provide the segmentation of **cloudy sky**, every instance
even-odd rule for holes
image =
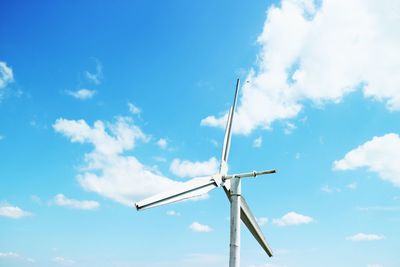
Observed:
[[[158,192],[176,187],[194,177],[216,173],[218,167],[227,113],[232,100],[236,77],[242,80],[233,127],[234,132],[229,161],[230,173],[276,168],[277,174],[243,181],[242,190],[275,254],[273,258],[268,258],[246,229],[242,230],[242,267],[399,267],[400,238],[400,33],[400,2],[395,0],[359,0],[203,1],[174,1],[119,1],[113,4],[94,1],[40,1],[2,1],[0,14],[0,266],[15,267],[75,266],[80,267],[146,267],[227,266],[229,243],[229,204],[220,188],[199,199],[138,212],[133,207],[133,203]]]

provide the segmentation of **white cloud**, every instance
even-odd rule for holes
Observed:
[[[178,266],[189,266],[193,267],[202,266],[226,266],[227,264],[225,255],[216,254],[202,253],[191,253],[193,254],[184,255],[180,261],[182,262],[182,265],[178,264]],[[173,264],[172,264],[172,266],[177,266]]]
[[[180,216],[180,213],[173,210],[170,210],[165,213],[169,216]]]
[[[303,108],[303,103],[310,101],[319,105],[329,102],[338,103],[348,94],[356,90],[361,90],[365,97],[385,102],[388,110],[400,110],[400,92],[398,88],[400,81],[399,69],[400,57],[398,50],[400,46],[400,27],[391,27],[400,24],[400,7],[395,0],[376,1],[372,0],[323,0],[318,9],[314,6],[313,1],[289,0],[282,0],[280,6],[272,6],[268,11],[263,30],[257,40],[261,47],[257,60],[257,66],[249,71],[246,80],[250,82],[243,84],[233,127],[235,133],[248,134],[257,128],[269,128],[275,120],[285,120],[296,117]],[[202,120],[201,125],[224,127],[227,114],[219,117],[210,116]]]
[[[353,190],[357,188],[357,183],[355,182],[348,184],[345,186],[349,189]]]
[[[398,211],[400,210],[400,206],[371,206],[369,207],[361,207],[357,208],[358,210],[363,211],[369,212],[370,211],[380,211],[384,212],[385,211],[389,212],[394,211]]]
[[[17,258],[21,256],[17,253],[13,252],[0,252],[0,258]]]
[[[201,224],[197,222],[193,222],[189,227],[192,231],[197,232],[211,232],[212,230],[212,228],[210,226]]]
[[[0,260],[1,258],[6,259],[13,259],[25,261],[30,263],[34,263],[35,261],[35,260],[31,258],[27,258],[22,256],[19,254],[15,252],[0,252]]]
[[[97,85],[101,83],[102,77],[103,79],[102,65],[99,60],[96,59],[96,72],[94,73],[92,73],[88,71],[85,72],[85,75],[87,79]]]
[[[398,160],[400,157],[400,138],[398,134],[390,133],[380,137],[376,137],[352,150],[345,155],[343,159],[334,162],[334,170],[339,170],[343,171],[348,170],[353,170],[364,167],[373,172],[377,173],[381,179],[391,182],[394,186],[400,187],[400,164],[398,164]]]
[[[338,193],[342,192],[342,189],[337,187],[333,187],[328,185],[325,185],[321,187],[321,191],[322,191],[326,193]],[[347,184],[345,187],[350,190],[355,190],[357,187],[357,183],[354,182],[354,183]]]
[[[214,140],[216,139],[211,139],[210,141],[213,146],[215,147],[219,147],[219,145],[218,141]]]
[[[32,196],[31,194],[30,199],[37,204],[41,205],[42,203],[42,201],[39,196],[33,195]]]
[[[322,191],[326,193],[337,193],[341,192],[341,189],[339,188],[332,187],[328,185],[323,185],[325,186],[321,187],[321,191]]]
[[[96,91],[94,90],[85,89],[81,89],[76,91],[72,91],[66,90],[67,94],[77,99],[82,100],[91,99],[96,93]]]
[[[161,138],[157,141],[157,145],[162,149],[166,149],[168,145],[168,141],[166,139],[162,138]]]
[[[57,256],[53,258],[52,261],[58,264],[68,266],[75,264],[75,261],[71,259],[65,257],[59,256]]]
[[[117,117],[115,124],[105,123],[99,120],[95,122],[93,127],[91,127],[83,120],[69,120],[61,118],[56,120],[53,126],[54,130],[65,135],[66,137],[70,138],[71,142],[86,143],[90,143],[94,145],[94,151],[96,154],[111,155],[119,154],[134,147],[137,140],[146,141],[147,137],[138,126],[134,125],[132,120],[127,117]]]
[[[73,91],[66,91],[68,95],[69,95],[77,99],[84,100],[91,99],[96,93],[96,91],[95,90],[83,89],[79,89],[81,90]]]
[[[167,159],[163,157],[158,156],[154,156],[153,159],[159,162],[163,162],[161,163],[167,162]]]
[[[0,216],[2,216],[14,219],[18,219],[33,215],[29,212],[25,211],[20,208],[16,206],[12,206],[7,204],[0,204]]]
[[[6,62],[0,61],[0,97],[1,95],[1,89],[5,88],[8,84],[14,81],[13,72],[12,70],[9,66],[8,67]]]
[[[262,263],[264,264],[254,265],[249,265],[249,267],[287,267],[287,265],[283,265],[275,263]]]
[[[378,264],[368,264],[367,267],[384,267],[382,265]]]
[[[288,122],[287,122],[284,129],[284,134],[286,135],[290,135],[297,127],[296,128],[295,124]]]
[[[262,142],[263,142],[262,136],[259,136],[259,137],[253,140],[253,147],[258,148],[262,146]]]
[[[171,164],[170,167],[170,171],[175,175],[179,177],[193,177],[207,175],[211,175],[217,172],[218,167],[218,163],[217,158],[213,157],[208,160],[209,161],[199,162],[200,161],[193,162],[186,160],[174,159]]]
[[[123,155],[123,153],[132,150],[135,146],[137,141],[147,142],[148,138],[141,130],[140,128],[133,123],[132,119],[125,117],[118,117],[115,123],[107,123],[100,121],[96,121],[93,126],[89,126],[84,120],[68,120],[60,118],[53,125],[54,130],[66,136],[71,142],[78,143],[88,143],[94,146],[94,150],[84,155],[84,166],[80,169],[77,179],[80,185],[87,191],[94,192],[123,204],[130,205],[140,197],[151,195],[183,184],[169,179],[156,172],[150,167],[144,165],[135,157],[131,155]]]
[[[66,91],[68,95],[69,95],[77,99],[82,100],[91,99],[96,93],[96,91],[95,90],[83,89],[79,89],[81,90],[73,91]]]
[[[355,241],[374,241],[381,240],[385,239],[385,236],[381,235],[373,234],[369,234],[359,233],[352,236],[346,237],[346,240]]]
[[[278,219],[273,219],[272,223],[279,226],[297,225],[300,224],[308,224],[314,221],[311,217],[294,212],[289,212],[282,217]]]
[[[132,103],[130,102],[128,102],[128,106],[129,110],[132,114],[139,114],[141,113],[141,109]]]
[[[53,203],[58,206],[63,206],[77,209],[86,210],[93,210],[99,208],[100,204],[99,203],[95,201],[85,200],[80,200],[70,199],[66,197],[62,194],[58,194],[53,198]]]
[[[259,217],[261,218],[257,218],[257,223],[261,226],[266,225],[268,222],[268,218],[264,217]]]
[[[277,255],[286,255],[290,253],[291,252],[287,249],[274,249],[274,254]]]

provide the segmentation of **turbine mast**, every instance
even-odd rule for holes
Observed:
[[[230,250],[229,267],[240,267],[240,222],[241,200],[241,182],[240,177],[234,176],[231,181],[230,197],[231,201],[231,205],[230,210],[231,214],[230,219]]]

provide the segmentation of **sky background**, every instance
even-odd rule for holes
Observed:
[[[184,202],[137,212],[132,203],[197,177],[217,172],[223,139],[226,115],[233,98],[236,77],[242,80],[229,159],[229,173],[276,168],[278,174],[243,180],[242,191],[275,254],[269,259],[244,226],[242,230],[241,265],[247,267],[398,267],[400,240],[400,87],[400,3],[395,0],[374,1],[366,0],[198,1],[119,1],[112,3],[93,1],[6,1],[0,5],[0,266],[15,267],[46,266],[107,267],[145,267],[228,266],[229,245],[229,203],[221,189],[216,189],[200,200]]]

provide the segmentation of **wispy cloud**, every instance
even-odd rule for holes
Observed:
[[[96,70],[94,73],[87,71],[85,73],[86,78],[91,82],[97,85],[99,85],[101,82],[103,78],[103,70],[102,72],[103,67],[99,60],[96,59]]]
[[[387,212],[394,211],[400,211],[400,206],[371,206],[367,207],[358,207],[357,209],[360,211],[368,211],[366,212],[373,211],[371,212],[378,211],[384,211],[382,212],[389,211]]]
[[[285,135],[289,135],[290,134],[297,128],[295,124],[288,122],[285,124],[284,133]]]
[[[35,202],[37,204],[41,205],[42,203],[42,201],[40,197],[36,195],[31,195],[30,197],[31,201]]]
[[[308,224],[314,221],[315,220],[311,217],[294,212],[289,212],[280,218],[276,219],[273,219],[272,223],[279,226],[299,225],[300,224]]]
[[[25,211],[18,207],[7,204],[0,204],[0,216],[6,217],[14,219],[18,219],[32,215],[32,213]]]
[[[156,142],[158,146],[162,149],[166,149],[168,145],[168,143],[167,139],[163,138],[161,138]]]
[[[250,265],[247,267],[287,267],[287,265],[284,265],[276,263],[261,263],[263,264],[254,265]]]
[[[29,263],[33,263],[36,261],[33,259],[28,257],[24,257],[19,254],[15,252],[0,252],[0,260],[1,258],[6,259],[10,259],[21,260]]]
[[[260,148],[262,146],[262,142],[263,142],[262,136],[261,136],[257,137],[257,138],[253,140],[253,147],[258,148]]]
[[[357,183],[353,182],[353,183],[348,184],[342,187],[336,187],[328,185],[325,185],[320,188],[321,191],[327,193],[331,194],[332,193],[340,193],[345,190],[355,190],[357,187]]]
[[[96,209],[100,207],[100,205],[97,201],[87,200],[82,200],[70,199],[65,196],[62,194],[57,194],[54,198],[52,202],[53,203],[58,206],[70,207],[71,208],[85,210],[92,210]]]
[[[192,231],[197,232],[211,232],[212,230],[212,228],[210,226],[202,224],[198,222],[193,222],[189,227]]]
[[[131,113],[135,115],[138,114],[142,113],[141,112],[141,109],[131,102],[128,102],[128,108]]]
[[[180,213],[173,210],[170,210],[165,213],[169,216],[180,216]]]
[[[67,94],[77,99],[81,100],[85,100],[93,98],[93,97],[96,93],[96,91],[94,90],[85,89],[81,89],[76,91],[72,91],[66,90]]]
[[[322,191],[326,193],[337,193],[341,192],[341,189],[340,188],[332,187],[328,185],[323,185],[325,186],[321,187],[321,191]]]
[[[269,221],[268,218],[264,217],[260,217],[256,219],[258,224],[261,226],[266,225],[268,222]]]
[[[170,171],[175,175],[179,177],[193,177],[197,176],[210,175],[216,173],[218,168],[218,162],[216,158],[212,157],[207,161],[201,162],[199,161],[193,162],[186,160],[174,159],[171,164],[170,167]]]
[[[58,264],[66,266],[70,266],[75,264],[75,261],[71,259],[61,256],[57,256],[53,258],[52,257],[52,261]]]
[[[0,97],[2,94],[2,89],[4,88],[10,83],[14,81],[13,71],[11,67],[7,66],[7,63],[2,61],[0,61]]]
[[[295,118],[303,109],[304,102],[310,102],[320,105],[327,103],[338,103],[350,92],[361,90],[365,97],[384,102],[389,110],[400,110],[400,91],[395,89],[400,82],[398,71],[400,36],[397,28],[387,26],[400,24],[400,5],[395,5],[390,1],[323,1],[318,7],[314,5],[315,1],[302,1],[282,0],[280,5],[273,5],[268,11],[263,30],[257,40],[261,48],[257,58],[257,65],[249,71],[246,79],[247,83],[243,83],[233,129],[235,133],[248,134],[257,128],[268,129],[274,121]],[[221,116],[208,116],[200,124],[224,128],[227,112]]]
[[[163,157],[159,156],[154,156],[153,159],[159,162],[163,162],[161,163],[167,162],[167,159]]]
[[[216,139],[211,139],[210,141],[213,146],[215,147],[219,147],[219,145],[218,141],[214,140]]]
[[[204,253],[191,253],[193,254],[185,255],[182,260],[183,264],[182,266],[226,266],[226,259],[225,255],[218,254]]]
[[[352,150],[345,155],[343,159],[334,162],[333,165],[334,170],[346,171],[347,170],[353,170],[364,167],[373,172],[377,173],[381,179],[390,182],[395,186],[400,187],[400,164],[398,164],[398,160],[400,157],[400,138],[398,134],[390,133],[383,136],[376,137]]]
[[[353,190],[357,188],[357,183],[355,182],[349,184],[348,185],[347,183],[346,188]]]
[[[381,240],[385,239],[385,236],[381,235],[373,234],[357,233],[359,234],[354,234],[356,235],[346,237],[346,240],[355,241],[374,241]]]
[[[16,258],[21,256],[17,253],[13,252],[0,252],[0,258]]]

